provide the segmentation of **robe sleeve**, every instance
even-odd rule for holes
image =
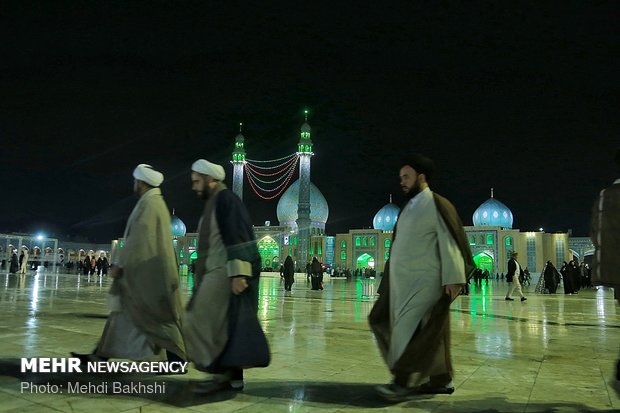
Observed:
[[[441,281],[442,285],[457,284],[465,284],[466,280],[463,270],[464,266],[464,260],[459,246],[445,224],[440,214],[437,214],[437,231],[439,252],[441,264]]]
[[[218,196],[216,204],[216,219],[222,240],[226,248],[227,254],[227,260],[226,269],[228,277],[244,276],[251,277],[260,273],[260,258],[250,217],[248,212],[240,199],[231,190],[224,190]]]

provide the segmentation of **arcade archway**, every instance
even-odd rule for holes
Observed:
[[[480,252],[473,257],[474,262],[477,268],[484,270],[488,270],[492,275],[495,271],[494,261],[492,255],[486,252]]]
[[[366,268],[375,268],[375,261],[373,257],[367,253],[364,253],[357,258],[356,263],[356,267],[357,269]]]
[[[279,263],[279,247],[275,240],[269,236],[265,236],[260,240],[258,241],[258,245],[259,253],[261,257],[261,264],[262,268],[272,268]]]

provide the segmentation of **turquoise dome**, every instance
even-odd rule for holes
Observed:
[[[499,226],[505,228],[512,229],[513,221],[513,215],[510,209],[506,205],[492,197],[491,197],[477,208],[473,215],[473,226]]]
[[[299,179],[290,185],[288,189],[282,195],[277,205],[277,214],[279,225],[297,228],[296,219],[297,221],[297,211],[299,200],[299,191],[300,183]],[[320,191],[311,181],[310,186],[310,211],[311,227],[324,229],[329,213],[328,203]]]
[[[375,215],[373,219],[373,228],[376,229],[386,231],[393,231],[397,220],[400,209],[396,204],[390,202],[380,209]]]
[[[171,229],[173,237],[182,237],[186,235],[186,226],[181,219],[179,219],[176,215],[172,215],[171,220]]]

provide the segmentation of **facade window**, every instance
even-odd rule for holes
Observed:
[[[342,250],[340,255],[340,259],[343,261],[345,261],[347,258],[346,251],[344,250]]]
[[[182,258],[184,258],[184,251],[182,248],[179,253],[179,257]]]
[[[391,240],[389,239],[385,239],[384,243],[384,247],[386,248],[390,248],[391,246]]]
[[[119,244],[119,248],[122,248],[120,249],[124,248],[124,241],[121,240]]]
[[[512,237],[506,237],[505,243],[506,247],[512,246]]]
[[[344,248],[342,249],[346,248],[346,242],[347,241],[343,240],[341,242],[341,248]]]
[[[363,245],[364,247],[368,246],[368,237],[363,237]]]
[[[322,255],[322,247],[323,246],[319,245],[317,251],[318,251],[318,255]]]
[[[494,239],[493,234],[487,234],[486,237],[486,244],[489,245],[493,245],[494,243]]]
[[[386,250],[384,254],[384,260],[386,261],[388,260],[390,255],[390,251],[388,250]]]
[[[370,239],[370,246],[373,247],[376,245],[375,236],[371,236]]]
[[[288,255],[292,257],[293,255],[293,253],[292,248],[289,248],[288,251]]]
[[[564,243],[562,238],[558,237],[555,241],[556,253],[556,268],[560,268],[562,264],[565,259],[565,254]]]
[[[527,267],[529,271],[535,271],[536,263],[536,247],[535,238],[533,237],[528,237],[527,240]]]
[[[193,246],[196,247],[197,247],[197,238],[194,238],[193,241]]]
[[[357,236],[355,239],[355,246],[361,246],[361,237]]]
[[[471,236],[468,237],[469,241],[469,244],[473,246],[474,244],[475,246],[475,240],[474,236],[469,235]]]

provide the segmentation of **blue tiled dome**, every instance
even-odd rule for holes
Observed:
[[[182,237],[186,235],[186,226],[181,219],[179,219],[176,215],[172,215],[171,220],[171,229],[173,237]]]
[[[500,227],[512,229],[513,221],[513,215],[510,209],[506,205],[492,197],[491,197],[477,208],[473,215],[473,225],[476,226],[501,226]]]
[[[400,209],[396,204],[390,202],[380,209],[375,215],[373,219],[373,228],[376,229],[386,231],[393,231],[397,220]]]
[[[299,200],[299,191],[300,183],[299,179],[292,183],[289,187],[283,194],[280,199],[277,206],[277,216],[280,225],[285,225],[296,229],[297,211]],[[328,203],[318,188],[311,182],[310,185],[310,212],[311,226],[324,229],[329,213]]]

